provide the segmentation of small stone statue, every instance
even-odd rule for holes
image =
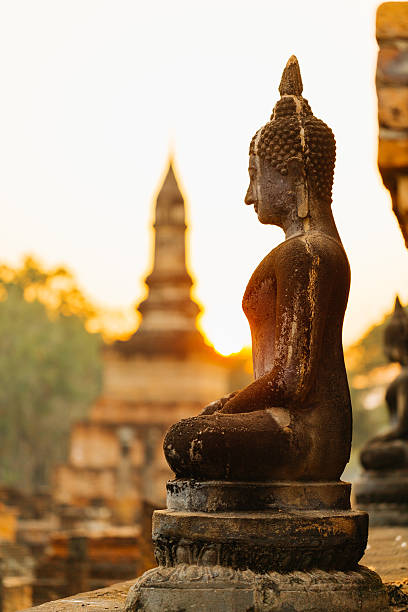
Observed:
[[[401,372],[388,388],[386,394],[386,401],[392,427],[390,431],[382,435],[378,435],[368,442],[361,452],[361,462],[365,469],[374,470],[408,468],[408,317],[401,305],[397,296],[393,315],[385,331],[385,354],[391,362],[397,362],[401,364]]]
[[[274,109],[270,121],[255,134],[250,145],[249,175],[251,180],[244,203],[254,206],[260,223],[280,226],[285,231],[285,240],[268,254],[255,270],[245,291],[243,307],[251,328],[255,381],[242,390],[209,405],[200,416],[182,420],[171,428],[166,437],[164,447],[166,458],[177,477],[188,478],[252,481],[273,480],[338,480],[349,458],[351,442],[351,406],[342,348],[342,325],[348,297],[350,280],[349,265],[331,212],[331,196],[335,156],[335,139],[329,127],[313,115],[308,103],[302,96],[302,81],[297,60],[293,55],[287,63],[279,88],[281,96]]]
[[[359,457],[365,470],[355,486],[356,500],[359,507],[369,511],[371,523],[375,525],[408,525],[408,317],[397,296],[394,312],[385,331],[385,353],[391,362],[401,363],[401,370],[398,376],[389,386],[386,393],[386,402],[390,417],[391,429],[384,434],[376,436],[365,445]]]

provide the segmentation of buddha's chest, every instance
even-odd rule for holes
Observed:
[[[251,326],[254,325],[260,326],[271,319],[275,322],[277,294],[277,289],[276,276],[267,274],[267,276],[253,276],[247,286],[243,299],[243,309]]]
[[[248,285],[243,298],[243,309],[247,317],[251,329],[253,362],[255,378],[258,378],[270,370],[273,366],[275,353],[276,317],[277,291],[276,282],[276,278],[269,276],[262,278],[252,278]]]

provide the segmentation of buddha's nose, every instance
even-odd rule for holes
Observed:
[[[255,200],[256,201],[253,195],[253,191],[250,184],[250,186],[248,188],[244,201],[246,205],[251,205],[255,204]]]

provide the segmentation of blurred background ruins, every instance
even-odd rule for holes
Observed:
[[[170,475],[160,447],[169,424],[198,412],[205,404],[248,383],[252,375],[249,330],[240,306],[244,286],[258,261],[281,240],[280,229],[262,227],[243,202],[247,184],[247,155],[250,139],[272,110],[282,69],[291,53],[297,54],[314,112],[333,128],[338,146],[333,209],[352,268],[352,286],[345,326],[345,353],[354,409],[354,450],[344,478],[354,480],[358,473],[358,451],[365,441],[388,425],[383,393],[400,366],[388,363],[383,353],[383,331],[397,293],[404,304],[408,302],[408,254],[405,248],[408,152],[407,59],[394,41],[408,38],[408,10],[395,8],[377,26],[380,48],[376,87],[376,0],[226,2],[74,0],[7,0],[0,6],[0,198],[3,215],[0,249],[0,609],[7,612],[35,604],[135,577],[153,564],[149,539],[152,508],[164,506],[165,483]],[[384,188],[377,164],[378,134],[380,138],[380,170],[388,191]]]

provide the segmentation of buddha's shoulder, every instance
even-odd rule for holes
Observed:
[[[341,243],[327,235],[316,232],[292,237],[281,243],[270,252],[266,256],[259,264],[253,273],[248,285],[248,287],[253,287],[259,283],[268,280],[274,280],[279,271],[285,274],[293,273],[294,270],[300,271],[309,269],[311,265],[317,264],[321,267],[327,267],[331,269],[336,269],[343,268],[346,273],[349,266],[347,258]]]
[[[292,237],[280,244],[265,259],[271,258],[276,264],[278,260],[283,260],[287,264],[292,260],[318,258],[323,262],[342,260],[348,265],[346,254],[340,242],[334,238],[326,234],[318,232],[310,232],[308,233]]]

